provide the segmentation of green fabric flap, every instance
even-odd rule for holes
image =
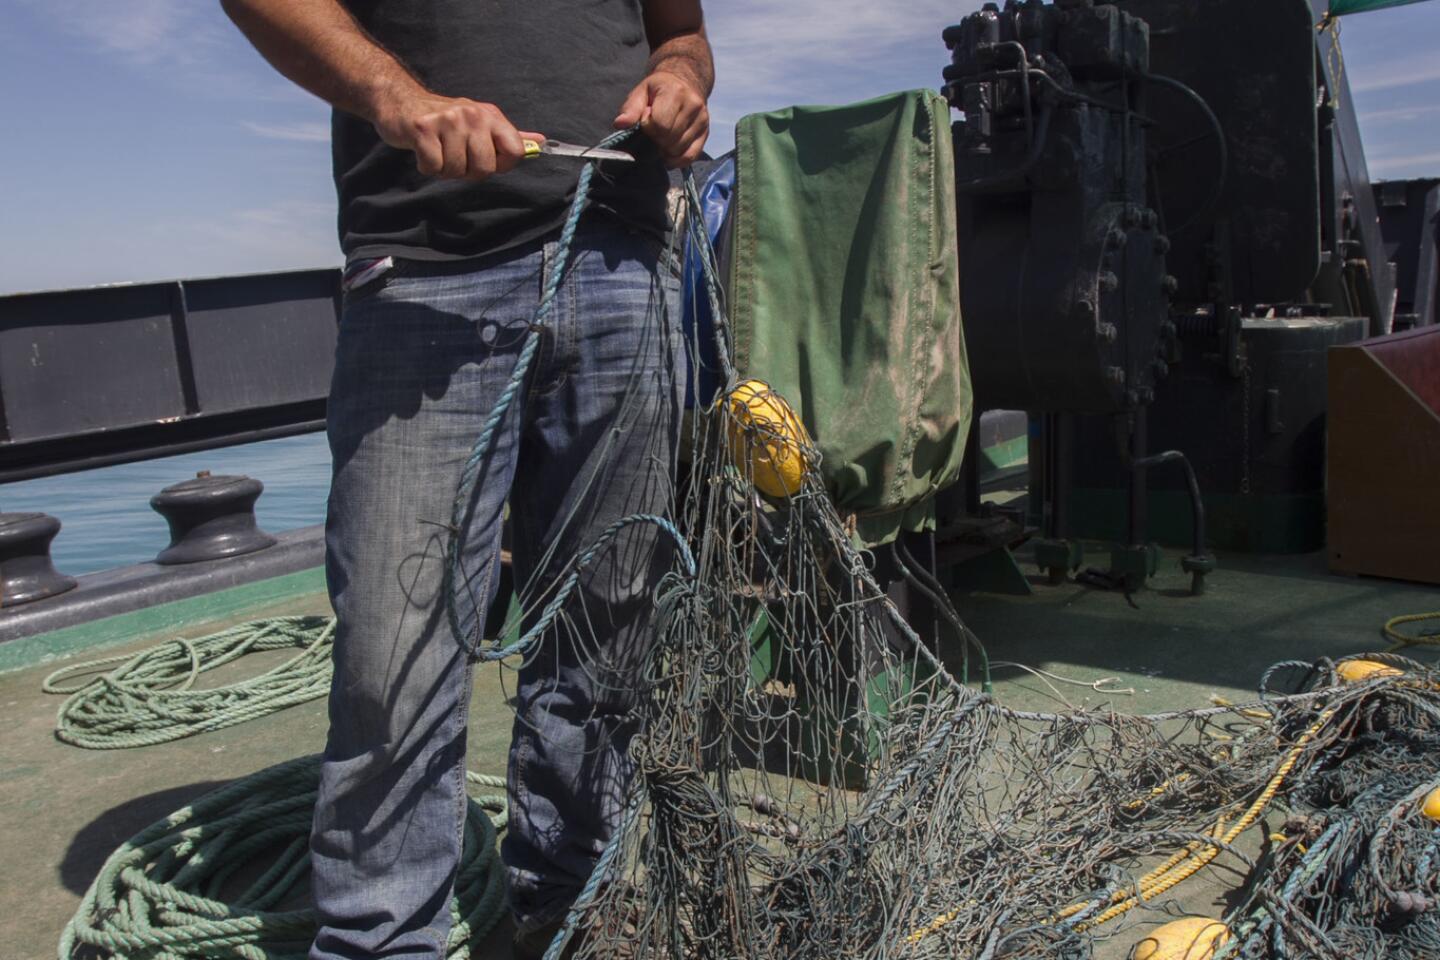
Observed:
[[[932,494],[957,477],[973,408],[960,316],[953,159],[947,103],[933,91],[913,91],[841,107],[796,107],[742,118],[736,128],[737,162],[729,286],[731,322],[738,373],[767,381],[797,409],[821,452],[823,478],[842,515],[855,515],[859,538],[872,545],[933,524]]]
[[[1333,17],[1353,13],[1373,10],[1421,2],[1421,0],[1332,0],[1328,9],[1328,15]]]

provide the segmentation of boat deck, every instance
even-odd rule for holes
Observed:
[[[1326,574],[1323,555],[1275,558],[1223,556],[1204,597],[1188,596],[1188,580],[1172,551],[1149,589],[1135,595],[1133,608],[1123,595],[1069,583],[1054,587],[1033,576],[1034,594],[1028,598],[975,594],[958,597],[959,609],[997,661],[1022,663],[1084,682],[1112,676],[1134,695],[1105,695],[1085,687],[1045,681],[1015,667],[996,668],[996,695],[1014,706],[1049,710],[1062,706],[1057,695],[1076,706],[1140,713],[1208,705],[1213,695],[1243,700],[1271,662],[1385,649],[1379,627],[1391,615],[1440,609],[1440,590],[1386,581],[1336,577]],[[0,838],[7,862],[0,888],[0,955],[17,958],[54,957],[58,935],[104,860],[115,847],[147,825],[225,781],[322,748],[325,730],[325,702],[315,701],[252,722],[163,745],[116,751],[87,751],[56,741],[52,730],[61,698],[42,694],[40,680],[62,660],[0,674]],[[511,721],[499,672],[492,667],[477,674],[470,729],[470,769],[502,774]],[[311,592],[182,628],[191,637],[263,616],[327,612],[325,596]],[[1173,893],[1184,909],[1214,914],[1234,875],[1215,867]],[[102,654],[135,651],[173,633],[150,620],[152,629]],[[477,955],[484,960],[507,957],[507,930],[500,929]],[[1100,955],[1122,957],[1137,934],[1119,933]],[[1416,658],[1432,660],[1440,648],[1411,649]],[[251,673],[259,664],[243,661],[234,668]],[[234,680],[217,671],[213,682]]]

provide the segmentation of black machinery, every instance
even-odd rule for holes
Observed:
[[[1214,563],[1206,545],[1284,553],[1316,549],[1322,542],[1324,355],[1327,346],[1390,331],[1396,292],[1337,49],[1307,0],[1010,0],[986,7],[943,32],[953,60],[944,72],[948,99],[964,115],[954,126],[963,307],[977,410],[1016,409],[1031,413],[1031,519],[1040,525],[1036,562],[1057,581],[1082,564],[1081,538],[1112,540],[1110,576],[1130,590],[1154,572],[1157,553],[1147,536],[1192,544],[1183,561],[1197,593]],[[962,512],[977,513],[979,496],[972,482]]]

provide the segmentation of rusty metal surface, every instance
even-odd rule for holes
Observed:
[[[1431,326],[1367,340],[1357,345],[1368,352],[1435,414],[1440,418],[1440,326]]]
[[[1330,407],[1327,432],[1328,546],[1331,570],[1440,584],[1440,509],[1436,508],[1435,476],[1440,476],[1440,406],[1421,399],[1409,384],[1433,383],[1440,343],[1440,329],[1431,328],[1331,349],[1328,360]]]

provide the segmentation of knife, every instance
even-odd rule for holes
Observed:
[[[525,156],[531,158],[543,155],[570,157],[593,160],[601,160],[634,161],[634,157],[630,154],[618,150],[600,147],[578,145],[551,139],[540,141],[526,139],[524,142]]]

